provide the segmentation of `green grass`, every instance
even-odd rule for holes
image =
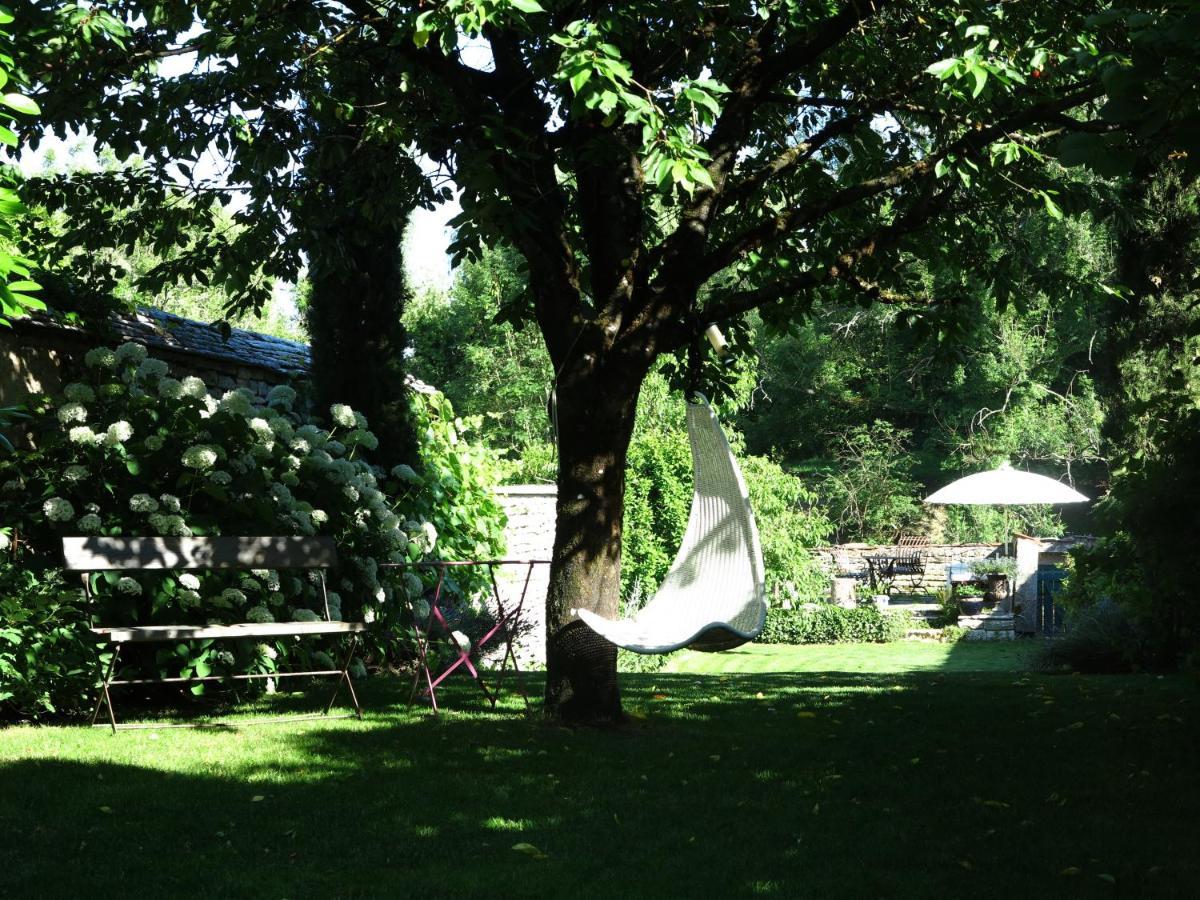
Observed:
[[[522,717],[519,700],[492,714],[465,682],[446,695],[451,711],[439,719],[404,709],[405,685],[392,678],[363,685],[369,719],[222,729],[109,733],[80,727],[11,728],[0,733],[0,897],[310,897],[1034,897],[1195,896],[1199,888],[1196,682],[1191,678],[1048,676],[1021,673],[1014,648],[906,645],[757,648],[744,652],[673,660],[678,671],[623,677],[630,726],[612,731],[564,729]],[[700,674],[694,667],[716,665],[729,671]]]

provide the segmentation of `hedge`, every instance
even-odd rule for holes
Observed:
[[[866,642],[884,643],[903,639],[911,623],[911,616],[906,612],[882,612],[872,605],[849,609],[827,604],[811,604],[792,609],[772,608],[768,612],[763,632],[758,640],[762,643],[791,644]]]

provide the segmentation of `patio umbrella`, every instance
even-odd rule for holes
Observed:
[[[1049,477],[1014,469],[1005,462],[997,469],[965,476],[938,490],[923,500],[927,504],[1004,505],[1030,505],[1087,502],[1087,497],[1064,484]]]

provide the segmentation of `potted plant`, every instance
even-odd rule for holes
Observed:
[[[1015,559],[1004,557],[1002,558],[989,558],[977,561],[972,564],[972,573],[985,583],[983,597],[989,603],[994,604],[1002,602],[1008,599],[1010,581],[1016,576],[1016,563]]]
[[[983,591],[978,585],[970,583],[956,584],[954,589],[960,613],[966,616],[976,616],[982,614],[984,607]]]

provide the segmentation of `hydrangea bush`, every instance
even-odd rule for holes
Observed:
[[[0,595],[27,596],[29,572],[42,584],[56,584],[60,538],[65,535],[329,535],[338,543],[339,566],[327,574],[331,617],[372,621],[377,655],[405,621],[408,596],[418,597],[427,584],[412,570],[387,569],[385,563],[495,556],[501,549],[503,514],[490,493],[493,464],[487,452],[463,439],[465,428],[441,395],[412,394],[412,410],[420,437],[420,464],[384,471],[368,460],[378,443],[364,417],[341,403],[330,409],[330,428],[311,421],[297,408],[297,392],[283,385],[272,389],[264,406],[243,389],[214,396],[199,377],[175,378],[139,344],[127,343],[114,350],[98,347],[85,356],[86,377],[32,404],[29,448],[0,459],[0,524],[9,529],[0,570]],[[258,570],[154,574],[103,573],[93,576],[95,620],[107,624],[309,621],[325,617],[317,573]],[[270,643],[160,649],[150,665],[169,675],[274,671],[289,654],[328,653],[318,644],[285,639]],[[0,630],[0,701],[25,710],[55,708],[55,697],[77,699],[78,686],[33,689],[36,665],[5,664],[4,647],[32,637]],[[75,666],[89,687],[100,659],[95,653]],[[80,591],[66,586],[62,606],[83,604]],[[74,629],[86,628],[88,616],[75,616]]]

